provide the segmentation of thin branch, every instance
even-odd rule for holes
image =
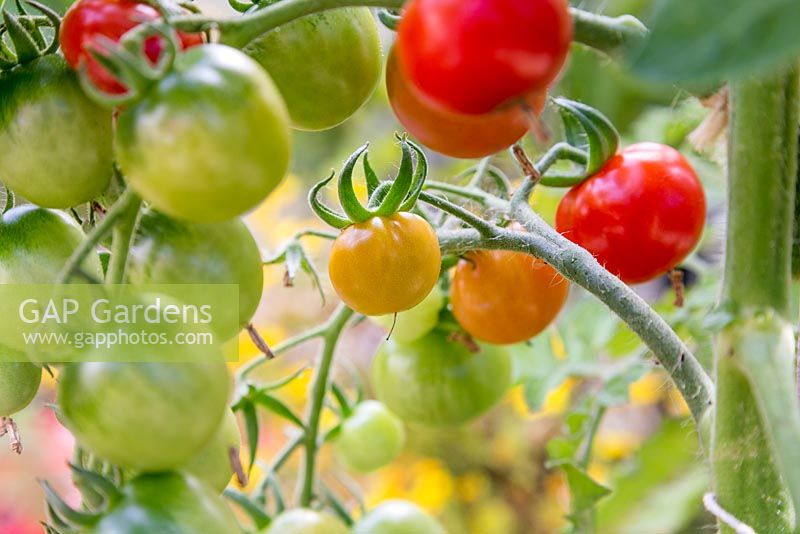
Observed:
[[[463,221],[477,230],[483,235],[488,236],[495,234],[497,227],[469,211],[441,197],[423,192],[419,196],[420,200],[429,204]]]
[[[242,366],[237,373],[236,378],[237,383],[244,381],[251,372],[280,354],[307,341],[323,336],[327,327],[327,323],[308,330],[273,347],[271,351],[272,357],[265,354],[259,357],[252,359]]]
[[[709,492],[703,496],[703,503],[706,510],[717,518],[721,522],[729,527],[737,534],[756,534],[754,529],[739,520],[719,505],[713,493]]]

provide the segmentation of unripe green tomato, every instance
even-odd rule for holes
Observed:
[[[424,300],[414,307],[406,311],[397,313],[395,321],[395,315],[370,316],[369,319],[391,333],[391,338],[396,341],[406,343],[414,341],[428,333],[437,325],[440,312],[444,304],[444,296],[437,284]]]
[[[241,447],[241,436],[236,417],[232,411],[228,410],[225,415],[219,428],[208,444],[188,463],[181,469],[200,479],[220,494],[227,487],[233,474],[230,459],[230,450],[234,448],[238,452]]]
[[[352,534],[446,534],[444,527],[436,520],[415,504],[405,500],[391,500],[382,503],[365,515],[353,528]]]
[[[209,44],[192,48],[178,55],[173,69],[138,101],[121,112],[118,119],[115,140],[117,160],[130,186],[158,210],[174,217],[199,222],[215,222],[232,219],[257,206],[280,182],[288,169],[290,154],[290,136],[288,112],[275,84],[261,67],[244,53],[224,45]]]
[[[263,534],[348,534],[349,530],[340,520],[329,514],[308,509],[299,508],[286,511],[282,513],[274,519],[268,528],[261,533]]]
[[[36,395],[40,385],[42,374],[42,368],[30,363],[22,361],[16,362],[8,362],[0,361],[0,417],[8,417],[20,411],[29,405]],[[5,353],[10,350],[0,346],[0,352]]]
[[[68,208],[93,199],[102,194],[111,179],[113,159],[111,142],[112,136],[111,112],[88,98],[81,89],[76,73],[69,67],[61,55],[50,54],[0,74],[0,180],[14,192],[36,205],[52,208]]]
[[[335,446],[338,459],[350,470],[367,473],[389,464],[402,450],[405,442],[405,431],[402,421],[388,410],[386,406],[376,400],[366,400],[355,407],[352,414],[342,423],[341,431],[335,442]]]
[[[0,284],[43,284],[54,283],[72,253],[80,244],[85,236],[77,223],[61,212],[41,208],[31,205],[22,205],[8,211],[0,217]],[[90,253],[82,265],[84,272],[98,277],[102,276],[99,259],[96,254]]]
[[[255,313],[261,299],[263,287],[263,274],[262,259],[257,243],[244,223],[238,219],[217,223],[192,223],[171,218],[154,210],[147,210],[141,218],[128,269],[128,280],[134,284],[235,284],[239,286],[239,307],[237,316],[224,316],[237,310],[219,310],[215,318],[227,324],[242,326],[248,323]],[[220,333],[225,340],[235,336],[238,331]]]
[[[435,330],[411,343],[387,342],[381,347],[372,363],[372,378],[378,399],[404,420],[432,426],[462,424],[482,414],[499,402],[512,384],[512,360],[509,352],[504,347],[480,344],[478,352],[473,352],[464,344],[449,340],[445,332]]]
[[[356,112],[371,96],[380,78],[382,66],[380,41],[376,21],[367,7],[352,7],[327,11],[306,16],[271,30],[249,43],[244,50],[265,68],[277,85],[287,104],[294,128],[302,130],[324,130],[340,124]]]

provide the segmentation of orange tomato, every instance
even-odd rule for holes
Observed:
[[[469,115],[451,111],[439,105],[420,93],[408,80],[399,65],[396,52],[392,49],[387,60],[386,75],[386,84],[390,103],[399,121],[410,134],[426,146],[445,155],[458,158],[478,158],[492,154],[507,148],[522,137],[529,127],[524,110],[519,106],[511,106],[488,113],[477,115]],[[531,106],[537,113],[542,112],[547,92],[540,92],[528,99]]]
[[[430,293],[437,281],[441,266],[441,256],[437,236],[430,224],[417,215],[405,212],[399,212],[387,217],[374,217],[364,222],[347,227],[334,242],[329,260],[329,275],[334,288],[341,299],[354,310],[365,315],[385,315],[407,310],[417,305]]]
[[[450,295],[452,311],[460,324],[470,335],[479,340],[496,344],[511,344],[528,340],[542,331],[550,324],[564,305],[570,285],[558,272],[545,262],[524,253],[497,250],[493,251],[473,251],[460,261],[453,275]]]

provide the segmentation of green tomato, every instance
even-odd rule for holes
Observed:
[[[342,123],[362,107],[374,91],[380,78],[382,66],[380,41],[376,21],[367,7],[355,7],[332,10],[310,15],[271,30],[249,43],[243,50],[261,64],[272,77],[286,101],[294,128],[302,130],[324,130]]]
[[[474,353],[461,343],[447,340],[447,333],[435,330],[421,338],[408,344],[389,341],[382,346],[372,363],[372,377],[378,398],[393,412],[406,421],[429,425],[456,425],[464,423],[482,414],[499,402],[512,383],[512,362],[509,352],[500,346],[480,345],[480,350]]]
[[[136,284],[235,284],[239,286],[239,307],[237,315],[224,318],[224,323],[242,326],[248,323],[255,313],[261,298],[263,287],[263,271],[261,254],[254,238],[244,223],[239,219],[218,223],[191,223],[173,219],[154,210],[147,210],[142,216],[139,224],[137,237],[131,251],[131,258],[128,269],[129,282]],[[223,339],[229,339],[238,332],[223,332]],[[236,310],[222,310],[218,313],[236,313]]]
[[[210,488],[197,479],[189,475],[176,472],[140,475],[122,488],[122,496],[90,531],[93,534],[236,534],[241,532],[235,517],[224,500]]]
[[[238,50],[222,45],[204,45],[189,49],[177,57],[172,72],[157,83],[141,100],[127,108],[119,115],[115,141],[115,148],[119,164],[131,187],[158,210],[172,216],[197,222],[216,222],[234,218],[256,206],[279,184],[288,169],[290,150],[290,134],[286,107],[272,80],[257,63]]]
[[[68,208],[93,199],[103,193],[111,178],[113,158],[111,142],[112,134],[111,111],[92,102],[83,92],[76,75],[60,55],[50,54],[1,74],[0,75],[0,180],[17,194],[38,205],[53,208]]]
[[[29,405],[36,395],[40,385],[42,374],[42,368],[30,363],[22,361],[16,362],[8,362],[0,361],[0,417],[8,417],[20,411]],[[11,350],[0,346],[0,352],[6,352]]]
[[[367,400],[357,405],[350,416],[346,418],[341,427],[341,431],[335,442],[336,453],[340,461],[349,469],[360,472],[369,472],[384,466],[391,462],[402,450],[405,442],[405,431],[402,421],[388,410],[382,403],[372,400]]]
[[[30,205],[23,205],[10,210],[0,217],[0,284],[41,284],[54,283],[71,254],[84,238],[84,234],[78,225],[64,213],[40,208]],[[101,270],[99,259],[96,254],[89,254],[82,265],[83,270],[100,278]]]
[[[368,318],[391,333],[391,339],[403,343],[407,343],[417,340],[429,332],[438,324],[440,312],[444,304],[444,296],[437,284],[426,298],[416,306],[406,311],[397,313],[395,321],[395,315],[373,316]]]
[[[58,401],[65,425],[82,445],[98,456],[122,467],[142,472],[153,472],[175,469],[189,462],[211,439],[219,427],[226,409],[231,384],[225,362],[205,363],[126,363],[92,362],[67,364],[63,370],[58,387]]]
[[[306,509],[299,508],[286,511],[277,516],[263,533],[266,534],[348,534],[349,530],[343,523],[333,516],[327,513]]]
[[[222,423],[212,438],[194,458],[181,469],[195,476],[220,493],[227,487],[233,474],[230,462],[230,449],[234,448],[238,452],[241,447],[241,436],[236,417],[232,411],[227,410],[223,418]]]
[[[382,503],[363,517],[353,529],[352,534],[446,534],[444,527],[435,519],[412,502],[400,500],[391,500]]]

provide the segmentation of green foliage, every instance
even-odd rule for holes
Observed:
[[[651,32],[643,47],[631,54],[633,71],[644,79],[667,83],[714,84],[729,78],[764,72],[787,64],[800,53],[800,41],[797,37],[797,30],[800,25],[800,11],[796,0],[669,0],[663,2],[650,23]]]

